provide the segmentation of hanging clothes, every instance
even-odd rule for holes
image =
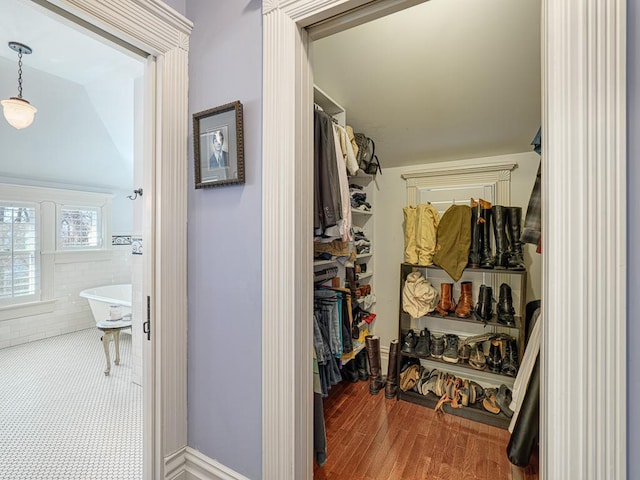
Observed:
[[[525,219],[523,231],[520,240],[523,243],[528,243],[540,246],[541,238],[541,162],[537,172],[536,178],[528,206]],[[541,129],[539,129],[531,144],[534,145],[534,150],[541,156]]]
[[[314,229],[317,235],[321,235],[326,228],[334,226],[342,219],[342,211],[338,165],[337,161],[333,125],[331,117],[321,110],[314,110]]]

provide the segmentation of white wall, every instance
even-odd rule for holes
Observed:
[[[189,64],[189,115],[237,100],[243,104],[244,132],[245,184],[195,190],[194,184],[192,131],[189,132],[188,259],[188,445],[253,480],[262,478],[262,256],[261,252],[262,210],[262,10],[260,1],[188,0],[186,16],[195,22],[190,41]]]
[[[84,87],[55,76],[24,66],[24,97],[38,108],[33,125],[25,129],[17,131],[0,116],[0,175],[5,183],[13,183],[109,193],[113,193],[114,233],[130,233],[132,228],[132,206],[126,195],[131,194],[133,183],[133,159],[123,157],[100,116],[96,111]],[[2,98],[17,95],[16,64],[0,57],[0,90]]]
[[[130,282],[130,248],[121,246],[106,254],[94,254],[89,252],[55,255],[55,263],[53,279],[54,290],[52,295],[54,302],[50,312],[14,318],[3,319],[2,315],[7,316],[8,310],[0,311],[0,348],[12,346],[84,329],[95,327],[95,321],[86,299],[79,297],[79,292],[89,287]],[[97,349],[102,347],[97,343]]]
[[[375,333],[381,337],[381,345],[387,348],[391,340],[397,338],[397,326],[399,310],[400,265],[404,260],[403,208],[407,203],[406,181],[401,178],[401,174],[421,171],[425,166],[389,168],[385,169],[383,164],[383,174],[376,177],[378,189],[375,202],[376,206],[375,220],[376,225],[373,243],[373,249],[375,257],[375,291],[377,299]],[[523,222],[540,161],[540,157],[534,151],[517,154],[456,161],[443,164],[451,166],[488,163],[504,160],[513,161],[519,165],[511,173],[511,205],[523,207]],[[527,301],[541,298],[541,260],[533,245],[525,245],[524,250],[528,274]],[[429,168],[440,164],[429,163]]]

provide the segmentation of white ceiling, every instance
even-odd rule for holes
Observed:
[[[15,41],[28,45],[34,50],[32,54],[22,56],[25,67],[38,69],[82,85],[97,81],[103,81],[115,72],[120,75],[124,72],[131,72],[131,79],[140,76],[143,71],[141,59],[83,29],[72,22],[66,20],[29,0],[0,0],[0,56],[16,62],[16,79],[17,77],[17,54],[8,47],[8,42]],[[25,74],[25,97],[28,79]]]
[[[314,42],[312,57],[315,84],[346,109],[347,123],[374,139],[382,168],[450,160],[481,157],[528,151],[541,120],[540,51],[540,0],[432,0],[420,5]]]

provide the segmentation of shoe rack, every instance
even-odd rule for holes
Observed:
[[[418,337],[423,329],[427,328],[431,334],[455,334],[461,339],[486,333],[505,334],[516,339],[518,348],[518,359],[520,363],[525,347],[525,327],[524,322],[526,303],[526,290],[527,272],[503,269],[466,268],[458,282],[454,282],[446,272],[437,266],[422,266],[402,263],[400,275],[398,337],[402,347],[405,337],[411,328]],[[472,282],[472,307],[477,303],[480,285],[492,286],[493,298],[497,300],[501,283],[507,283],[511,288],[513,305],[515,312],[515,326],[510,327],[498,322],[495,301],[492,302],[492,318],[485,323],[475,318],[472,310],[470,318],[461,318],[452,313],[445,316],[435,311],[416,319],[403,310],[402,296],[406,277],[413,271],[420,271],[436,290],[441,293],[441,283],[454,283],[453,298],[457,302],[460,296],[460,286],[462,282]],[[500,373],[490,371],[488,365],[485,370],[477,370],[466,362],[451,363],[439,358],[402,352],[402,348],[398,356],[398,372],[407,357],[419,359],[425,369],[435,369],[451,373],[457,377],[474,381],[486,388],[496,388],[503,384],[512,389],[515,377]],[[502,428],[508,428],[511,419],[502,413],[496,414],[488,412],[479,404],[456,408],[446,404],[444,408],[445,412]],[[435,407],[439,397],[429,391],[427,396],[412,390],[404,392],[398,389],[398,398],[431,408]],[[487,347],[484,354],[488,353]]]

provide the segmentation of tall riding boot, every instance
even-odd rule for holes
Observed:
[[[506,207],[497,205],[492,206],[493,228],[495,243],[495,253],[494,266],[497,268],[508,268],[509,250],[508,240],[506,230]]]
[[[369,364],[369,381],[370,383],[369,388],[370,394],[375,395],[384,387],[384,383],[381,372],[380,347],[380,337],[371,335],[367,335],[365,338],[366,347]]]
[[[480,268],[494,268],[494,263],[491,246],[491,203],[481,199],[479,201],[481,207],[480,212],[481,216],[478,222],[481,226],[480,231]]]
[[[508,284],[504,283],[500,287],[499,299],[497,306],[497,320],[498,322],[507,326],[515,326],[515,322],[514,317],[515,311],[513,307],[511,287]]]
[[[520,239],[521,233],[522,207],[507,207],[508,226],[510,233],[510,241],[511,245],[510,250],[510,254],[508,264],[508,268],[512,270],[525,270],[525,265],[523,256],[522,245]]]
[[[486,324],[487,322],[491,320],[492,314],[492,287],[484,285],[480,286],[478,301],[476,305],[475,311],[475,315],[476,319],[482,321]]]
[[[404,238],[405,242],[404,259],[404,263],[414,264],[418,264],[418,257],[416,239],[417,209],[413,206],[407,206],[403,208],[404,218]]]
[[[436,307],[436,311],[440,314],[446,316],[450,313],[455,311],[456,306],[453,297],[453,283],[442,283],[441,288],[440,301]]]
[[[480,264],[480,226],[478,222],[480,217],[480,204],[472,198],[470,204],[472,213],[471,218],[471,239],[468,263],[468,267],[473,268],[479,268]]]
[[[472,304],[472,282],[461,282],[461,292],[455,311],[456,316],[462,318],[468,318],[471,316]]]
[[[397,393],[397,380],[398,364],[397,364],[399,348],[399,340],[396,339],[391,341],[389,352],[389,357],[388,370],[385,387],[385,398],[394,398]]]

